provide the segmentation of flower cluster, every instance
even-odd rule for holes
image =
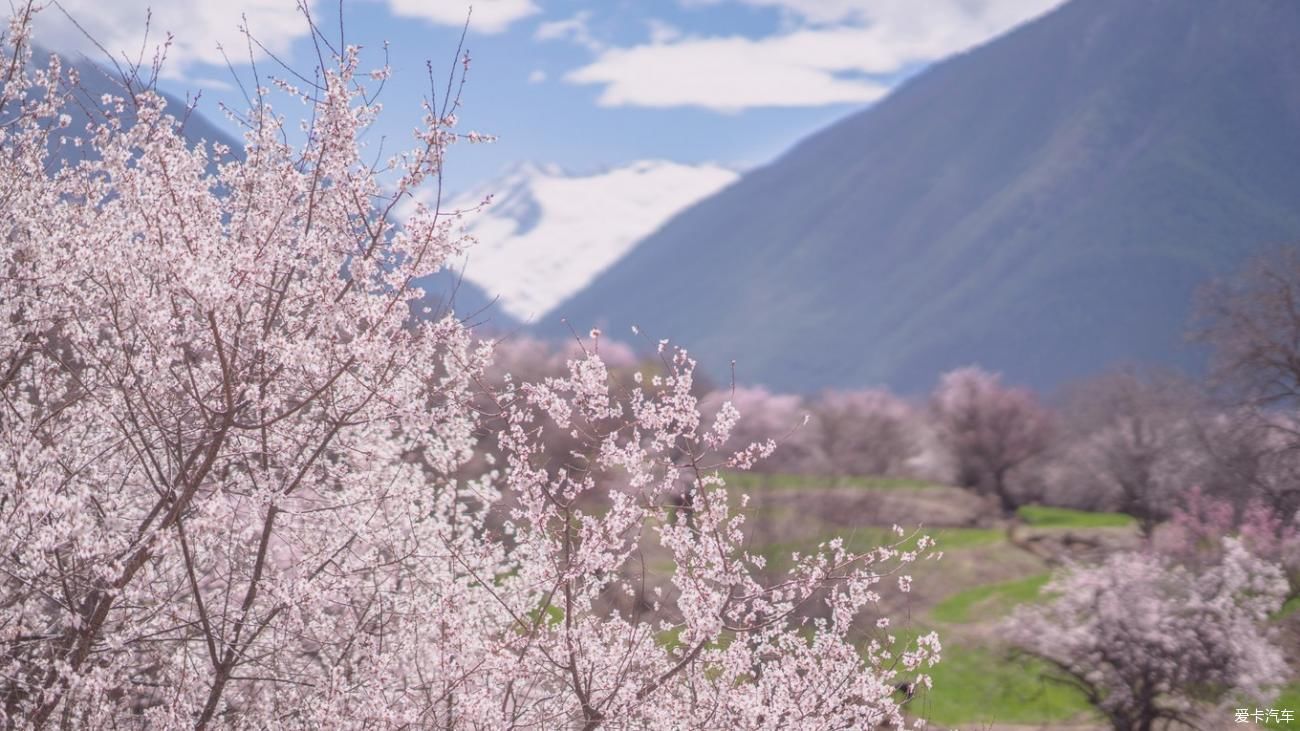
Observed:
[[[1256,556],[1280,566],[1291,584],[1290,597],[1300,593],[1300,512],[1289,520],[1268,504],[1258,499],[1251,499],[1239,510],[1228,500],[1207,495],[1197,487],[1181,495],[1182,506],[1174,509],[1170,520],[1155,537],[1154,544],[1156,549],[1186,565],[1195,566],[1218,560],[1222,552],[1224,536],[1237,536],[1244,547]]]
[[[744,522],[717,469],[748,460],[710,448],[727,442],[736,414],[706,430],[692,388],[693,361],[663,344],[660,371],[621,385],[596,353],[574,353],[559,375],[484,386],[493,351],[455,316],[413,321],[408,304],[424,295],[414,284],[461,249],[454,216],[420,205],[399,230],[389,214],[421,184],[436,184],[447,146],[458,140],[453,110],[428,107],[414,147],[379,167],[363,155],[362,135],[378,109],[361,70],[357,48],[345,48],[302,90],[277,83],[278,93],[312,108],[300,145],[259,87],[240,157],[211,144],[190,145],[160,96],[129,83],[78,128],[63,117],[70,82],[55,57],[45,69],[30,69],[30,6],[13,19],[0,65],[9,71],[0,98],[0,602],[0,726],[109,727],[596,728],[858,728],[906,724],[895,688],[900,679],[919,683],[940,652],[933,635],[900,647],[855,641],[885,579],[916,556],[889,546],[854,555],[832,541],[766,584],[745,545]]]
[[[1117,729],[1146,729],[1159,719],[1180,722],[1193,720],[1193,699],[1215,694],[1230,701],[1242,694],[1266,700],[1286,673],[1285,660],[1266,628],[1265,620],[1280,607],[1288,588],[1279,568],[1252,555],[1238,540],[1224,539],[1220,561],[1197,570],[1169,563],[1165,557],[1152,553],[1116,554],[1098,566],[1078,567],[1046,586],[1046,592],[1057,597],[1046,605],[1021,608],[1005,626],[1013,643],[1050,663],[1059,679],[1080,689]]]

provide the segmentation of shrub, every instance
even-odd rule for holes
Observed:
[[[1115,554],[1099,566],[1077,567],[1047,585],[1046,591],[1060,595],[1048,605],[1021,607],[1005,626],[1010,639],[1024,651],[1049,663],[1055,679],[1075,687],[1120,731],[1150,731],[1158,720],[1194,724],[1194,704],[1200,700],[1229,700],[1239,693],[1265,700],[1285,678],[1286,666],[1282,654],[1264,626],[1265,620],[1280,607],[1287,585],[1278,568],[1254,556],[1237,541],[1226,540],[1220,561],[1199,570],[1173,564],[1156,553]]]

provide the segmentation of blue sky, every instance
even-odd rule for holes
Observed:
[[[688,163],[715,162],[743,169],[768,161],[811,132],[880,98],[899,82],[934,61],[977,44],[1053,7],[1057,0],[476,0],[466,44],[473,59],[460,117],[464,128],[498,135],[495,145],[463,146],[449,158],[448,181],[453,190],[476,186],[520,162],[550,163],[580,174],[652,157]],[[246,46],[238,30],[242,14],[259,41],[298,70],[311,70],[315,55],[293,0],[173,0],[152,3],[152,36],[155,43],[165,30],[174,34],[163,87],[178,95],[202,90],[202,110],[215,120],[217,99],[242,107],[217,47],[224,46],[238,73],[248,74]],[[360,44],[377,66],[386,40],[394,76],[384,93],[385,115],[374,132],[404,141],[419,113],[418,98],[427,91],[426,60],[444,80],[471,3],[460,0],[343,0],[342,17],[349,42]],[[61,0],[76,20],[108,48],[136,54],[151,2],[147,0]],[[38,26],[37,41],[64,52],[97,52],[52,8]],[[337,35],[339,3],[308,0],[317,23]],[[259,70],[275,73],[275,64],[259,52]]]

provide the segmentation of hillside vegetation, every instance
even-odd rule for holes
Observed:
[[[623,337],[629,326],[683,343],[724,382],[733,357],[739,379],[787,392],[880,383],[907,394],[922,391],[943,371],[976,362],[1017,382],[1046,389],[1121,361],[1199,367],[1202,357],[1183,340],[1195,289],[1261,248],[1300,237],[1300,135],[1300,87],[1292,71],[1300,66],[1300,5],[1286,2],[1077,0],[986,45],[929,68],[882,101],[802,141],[776,161],[678,215],[539,324],[547,335],[568,336],[562,318],[582,329],[595,324]]]

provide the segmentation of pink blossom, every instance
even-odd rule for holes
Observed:
[[[1014,470],[1044,451],[1050,443],[1053,426],[1051,416],[1028,390],[1001,385],[1000,376],[975,367],[967,367],[944,374],[931,397],[930,415],[940,442],[952,460],[957,484],[995,495],[1004,511],[1011,514],[1019,504],[1019,497],[1013,493],[1009,479]]]
[[[1115,554],[1098,566],[1072,568],[1044,589],[1056,598],[1046,605],[1022,607],[1004,627],[1011,640],[1024,650],[1046,660],[1059,679],[1080,689],[1116,729],[1148,729],[1157,720],[1189,722],[1193,701],[1210,693],[1230,703],[1240,693],[1267,704],[1288,670],[1266,619],[1279,608],[1288,587],[1278,567],[1253,556],[1238,540],[1224,540],[1220,561],[1196,570],[1173,564],[1156,553]]]
[[[31,69],[26,16],[13,19],[0,61],[13,71],[0,94],[7,116],[1,146],[5,233],[0,249],[0,725],[77,727],[532,728],[862,728],[907,725],[894,689],[900,678],[929,685],[924,672],[941,654],[937,637],[925,636],[906,648],[856,646],[853,627],[877,610],[879,584],[915,558],[891,547],[856,555],[833,541],[771,580],[747,551],[744,520],[718,471],[772,455],[774,442],[721,450],[728,427],[701,416],[690,356],[661,342],[661,365],[650,379],[631,380],[635,359],[607,342],[561,352],[529,341],[493,347],[453,312],[429,321],[409,317],[416,282],[466,247],[453,217],[419,204],[400,229],[390,222],[395,205],[440,178],[456,115],[427,103],[411,147],[382,164],[364,150],[365,131],[379,110],[352,46],[315,72],[311,90],[259,89],[240,158],[188,144],[161,97],[145,89],[107,98],[68,167],[52,165],[50,131],[66,97],[57,57],[44,69]],[[269,99],[312,106],[299,146]],[[828,615],[801,629],[804,607],[815,604]],[[743,405],[722,418],[744,424]],[[670,568],[648,571],[647,554]]]

